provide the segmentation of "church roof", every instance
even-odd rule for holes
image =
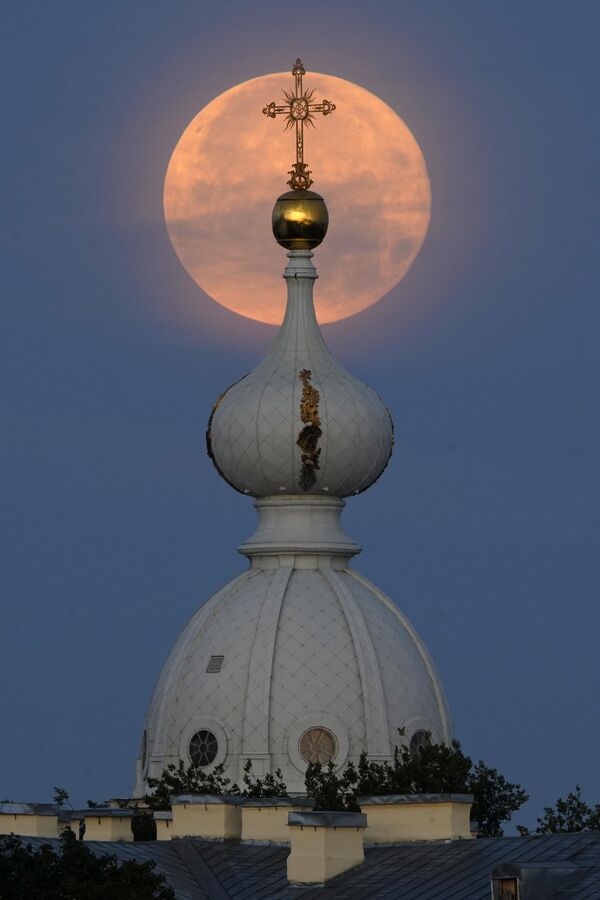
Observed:
[[[440,679],[416,632],[397,607],[372,584],[352,570],[338,570],[324,566],[318,569],[252,568],[200,609],[181,635],[164,668],[146,721],[148,752],[145,765],[156,767],[149,774],[158,776],[168,762],[187,758],[189,740],[201,727],[214,731],[222,756],[216,759],[232,767],[227,776],[236,782],[240,776],[238,763],[261,751],[271,754],[270,769],[281,768],[289,791],[303,791],[305,763],[297,749],[303,733],[315,726],[327,728],[336,737],[338,765],[357,756],[363,748],[376,758],[389,758],[398,739],[396,727],[406,727],[408,738],[419,728],[430,731],[436,741],[448,741],[453,734]],[[207,674],[209,659],[216,653],[222,654],[222,668],[216,675]]]
[[[302,898],[340,900],[458,900],[489,900],[491,893],[491,874],[500,870],[518,871],[524,879],[523,900],[576,900],[598,900],[600,896],[600,832],[523,837],[509,837],[440,843],[411,843],[365,848],[365,864],[333,879],[324,887],[306,887],[301,890]],[[164,874],[179,900],[298,900],[299,889],[289,885],[286,875],[287,846],[210,842],[197,839],[179,839],[165,842],[113,843],[90,842],[86,844],[93,852],[114,854],[120,860],[155,861],[157,871]],[[37,847],[44,843],[56,845],[59,841],[28,838],[28,842]]]

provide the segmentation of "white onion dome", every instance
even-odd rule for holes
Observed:
[[[265,359],[249,374],[229,388],[218,400],[210,418],[207,434],[208,452],[221,476],[237,490],[255,497],[305,494],[344,497],[364,491],[380,476],[390,458],[393,442],[393,426],[389,412],[378,395],[345,370],[330,354],[317,324],[312,295],[314,280],[318,277],[312,262],[310,248],[288,251],[289,262],[284,273],[288,288],[288,300],[284,322]]]
[[[249,759],[258,778],[280,767],[290,792],[302,791],[308,762],[356,762],[363,750],[374,760],[391,760],[401,727],[414,753],[423,741],[450,742],[452,726],[440,679],[418,634],[396,605],[371,583],[350,568],[350,560],[361,550],[341,527],[342,498],[367,489],[383,472],[392,451],[393,429],[389,412],[376,394],[349,373],[332,357],[318,328],[311,295],[317,274],[311,262],[312,250],[324,237],[328,218],[322,198],[306,190],[282,195],[274,209],[273,228],[277,241],[288,249],[287,281],[288,301],[284,322],[266,358],[252,372],[228,389],[214,407],[207,432],[208,452],[219,472],[235,489],[254,496],[259,519],[255,533],[238,549],[250,559],[250,569],[232,581],[201,607],[183,631],[164,666],[148,712],[139,760],[136,796],[144,795],[148,778],[160,775],[166,765],[182,760],[208,770],[221,763],[228,778],[238,782]]]

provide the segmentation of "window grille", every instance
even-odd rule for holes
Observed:
[[[338,749],[337,739],[333,733],[327,729],[322,727],[314,727],[304,732],[299,741],[299,751],[304,761],[314,763],[327,764],[336,757]]]
[[[208,665],[206,671],[208,673],[216,673],[220,672],[223,664],[224,659],[224,655],[212,655],[209,660]]]
[[[425,747],[431,746],[432,742],[430,732],[423,730],[417,730],[412,736],[410,742],[410,751],[413,756],[416,756],[422,753]]]
[[[204,767],[209,765],[215,760],[218,750],[218,743],[217,739],[213,733],[206,729],[201,729],[193,735],[189,743],[189,757],[194,766]]]

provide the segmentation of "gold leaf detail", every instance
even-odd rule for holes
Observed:
[[[320,468],[319,459],[322,450],[318,446],[318,442],[322,434],[319,407],[320,393],[310,382],[312,375],[311,370],[304,369],[299,372],[299,378],[303,386],[300,408],[300,417],[305,426],[301,431],[296,442],[301,450],[301,457],[302,467],[299,480],[300,487],[306,492],[316,483],[316,471]]]

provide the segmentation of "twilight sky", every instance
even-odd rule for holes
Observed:
[[[599,189],[600,125],[598,106],[600,4],[593,2],[307,2],[284,8],[281,3],[201,2],[46,3],[10,0],[3,8],[2,70],[2,409],[2,667],[0,796],[16,800],[50,800],[53,785],[66,786],[75,802],[128,795],[152,686],[177,635],[196,607],[245,566],[235,549],[254,529],[253,505],[219,479],[204,452],[205,423],[217,394],[258,362],[275,330],[237,316],[209,300],[185,273],[169,242],[162,215],[162,183],[172,149],[189,120],[217,94],[254,76],[288,69],[299,54],[307,67],[358,82],[397,110],[421,144],[432,182],[432,221],[422,252],[404,281],[370,310],[323,330],[341,362],[385,397],[395,419],[397,444],[386,475],[366,494],[347,503],[345,528],[365,549],[354,565],[398,602],[421,633],[439,669],[463,747],[526,787],[533,799],[516,821],[531,823],[544,805],[580,783],[589,802],[600,802],[598,688],[599,581]]]

